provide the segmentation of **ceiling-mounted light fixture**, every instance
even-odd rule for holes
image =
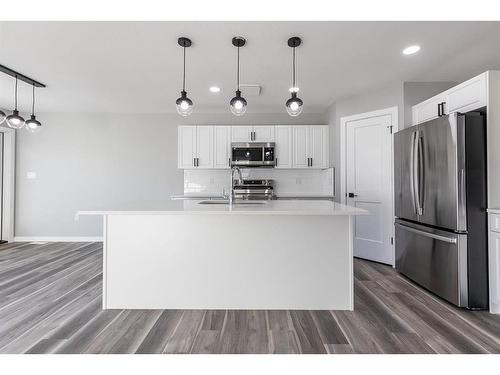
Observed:
[[[6,117],[6,122],[8,126],[14,129],[21,129],[24,125],[25,121],[24,118],[19,115],[19,112],[17,108],[17,100],[18,79],[16,75],[15,80],[15,109],[14,109],[12,114]]]
[[[25,121],[27,131],[32,132],[30,133],[35,133],[41,130],[41,128],[42,124],[37,120],[35,114],[34,115],[35,109],[35,84],[31,87],[33,88],[32,93],[32,112],[30,118],[30,119]]]
[[[246,112],[247,102],[241,95],[240,86],[240,47],[245,46],[246,40],[242,37],[235,37],[232,39],[232,43],[237,49],[237,85],[236,96],[231,99],[230,104],[230,108],[232,113],[237,116],[242,116]]]
[[[191,39],[184,37],[178,38],[178,43],[183,49],[183,82],[182,86],[181,97],[176,100],[176,108],[178,113],[182,116],[186,116],[190,115],[193,111],[193,104],[192,100],[187,97],[187,93],[185,90],[185,81],[186,59],[186,48],[192,45]]]
[[[299,89],[296,85],[296,57],[295,48],[301,44],[301,39],[298,37],[290,37],[287,42],[288,46],[292,48],[292,86],[289,90],[291,93],[291,98],[286,101],[286,110],[290,116],[298,116],[302,112],[303,106],[303,101],[297,97],[297,93]]]

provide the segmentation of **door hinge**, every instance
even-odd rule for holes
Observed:
[[[394,239],[392,236],[391,238],[390,242],[391,240],[391,245],[395,244],[394,243]]]
[[[391,135],[393,132],[393,126],[391,125],[386,127],[389,129]]]

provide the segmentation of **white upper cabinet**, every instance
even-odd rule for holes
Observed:
[[[412,124],[414,125],[431,120],[440,116],[455,112],[466,112],[478,109],[486,106],[487,100],[487,71],[450,89],[412,107]]]
[[[178,169],[230,169],[231,147],[231,142],[275,142],[276,168],[289,169],[294,168],[313,169],[311,168],[321,169],[328,168],[329,153],[328,146],[328,133],[329,129],[327,125],[312,125],[298,126],[281,125],[277,126],[178,126]]]
[[[317,126],[293,126],[293,168],[313,168],[322,169],[328,167],[329,154],[328,149],[328,126]]]
[[[231,141],[234,142],[251,142],[253,137],[253,127],[251,126],[232,126],[231,129]]]
[[[292,138],[293,140],[292,127],[290,126],[275,126],[275,152],[276,168],[292,168],[293,164],[292,161],[293,149],[293,145]]]
[[[310,130],[310,159],[310,167],[315,168],[323,169],[328,167],[328,161],[329,157],[328,150],[328,126],[312,126]]]
[[[178,168],[187,169],[191,168],[195,168],[196,156],[197,152],[196,147],[197,138],[196,133],[196,126],[179,126],[178,129]]]
[[[213,155],[213,126],[178,126],[178,167],[183,169],[200,168],[214,168]]]
[[[274,142],[275,140],[275,127],[273,126],[254,126],[253,130],[254,134],[254,137],[253,141],[260,142]]]
[[[231,148],[231,126],[214,126],[214,168],[221,169],[225,169],[230,167],[230,160],[231,156],[230,152]]]
[[[199,168],[205,169],[214,167],[214,157],[213,146],[214,142],[213,135],[213,126],[197,126],[197,154],[196,167]]]
[[[466,112],[486,106],[487,96],[486,92],[487,90],[487,77],[486,72],[480,75],[462,83],[452,88],[447,91],[446,109],[446,113],[461,112]]]
[[[309,126],[293,126],[293,168],[309,168],[309,150],[308,143],[309,139],[308,135],[309,131]]]
[[[275,130],[274,126],[232,126],[231,129],[232,136],[231,137],[232,142],[274,142],[275,139],[274,134]]]
[[[441,110],[440,106],[446,107],[446,95],[438,95],[412,107],[412,113],[413,125],[428,121],[437,118],[441,114]]]

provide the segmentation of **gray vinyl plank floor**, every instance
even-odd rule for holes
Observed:
[[[355,311],[229,310],[102,310],[102,243],[49,243],[45,244],[9,243],[0,246],[0,353],[199,353],[349,354],[356,353],[500,353],[500,318],[485,311],[470,311],[457,308],[421,288],[399,274],[391,267],[358,259],[354,260],[355,288]]]

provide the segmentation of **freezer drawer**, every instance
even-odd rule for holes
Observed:
[[[418,224],[406,222],[402,220],[396,220],[395,226],[396,244],[396,269],[403,274],[434,293],[454,304],[461,307],[468,307],[467,257],[467,235],[448,232],[427,227]]]

